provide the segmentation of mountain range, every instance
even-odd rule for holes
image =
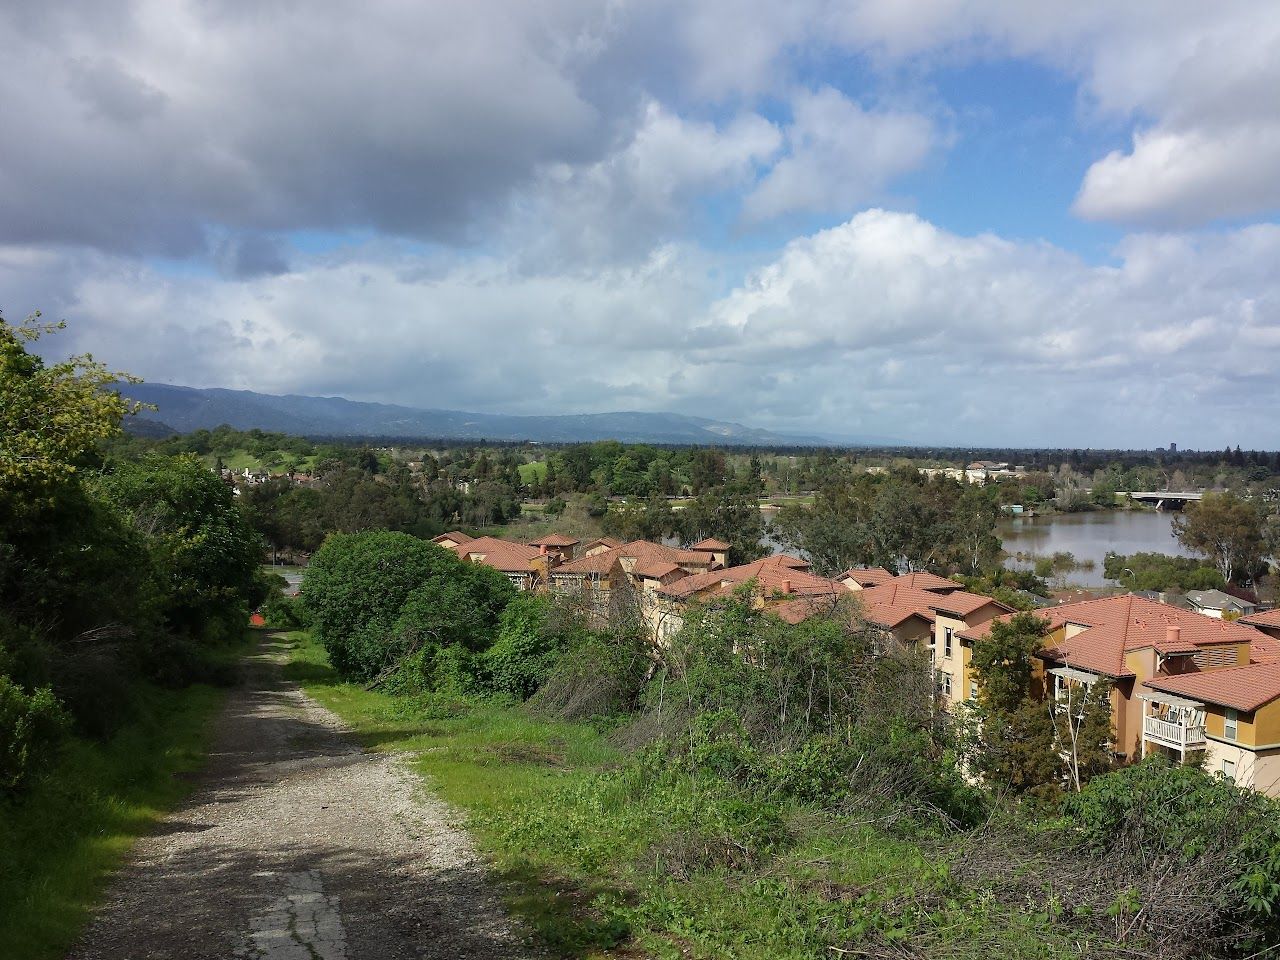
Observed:
[[[483,439],[499,441],[578,442],[611,439],[627,442],[785,446],[880,444],[883,438],[841,438],[783,434],[734,423],[672,413],[618,412],[593,414],[522,416],[417,408],[328,397],[265,394],[248,391],[148,383],[129,386],[121,391],[131,398],[155,406],[136,417],[131,430],[151,435],[168,430],[182,433],[225,425],[241,430],[254,429],[316,437],[375,437],[409,439]]]

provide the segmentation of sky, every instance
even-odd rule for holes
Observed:
[[[6,0],[0,21],[0,310],[13,322],[37,309],[68,328],[41,346],[51,358],[82,352],[151,381],[515,414],[674,411],[796,433],[881,436],[928,444],[1117,447],[1280,448],[1280,6],[1255,0],[1042,0],[485,0],[426,4],[400,0]]]

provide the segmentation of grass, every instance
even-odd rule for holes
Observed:
[[[520,464],[518,468],[520,476],[521,482],[526,485],[532,485],[535,481],[540,483],[545,477],[547,472],[547,465],[545,461],[538,461],[534,462]]]
[[[695,780],[634,762],[592,725],[546,721],[515,705],[390,696],[338,681],[321,649],[304,633],[295,633],[289,672],[311,695],[347,719],[370,749],[405,751],[438,793],[461,811],[504,889],[508,905],[556,956],[589,960],[638,957],[767,960],[876,955],[902,942],[929,956],[1046,958],[1079,955],[1064,930],[949,879],[947,837],[895,833],[879,825],[826,816],[810,808],[748,808],[723,781]],[[752,835],[761,855],[734,862],[733,836]]]
[[[147,832],[189,792],[189,774],[200,766],[207,752],[211,718],[224,700],[226,691],[202,684],[175,691],[140,684],[134,691],[127,719],[105,743],[73,738],[54,770],[21,801],[0,808],[0,955],[36,960],[61,958],[81,930],[113,870],[117,868],[137,837]],[[232,645],[215,659],[226,662],[239,657],[244,648]]]

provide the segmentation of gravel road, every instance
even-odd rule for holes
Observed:
[[[269,638],[246,663],[246,682],[232,693],[218,721],[211,757],[190,799],[137,845],[71,957],[77,960],[203,960],[398,960],[402,958],[512,958],[533,956],[517,925],[506,916],[458,819],[394,755],[364,752],[339,719],[278,675],[285,652]]]

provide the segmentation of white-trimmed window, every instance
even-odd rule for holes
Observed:
[[[1224,779],[1234,782],[1236,771],[1236,761],[1224,759],[1222,762],[1222,772]]]
[[[1238,715],[1236,710],[1232,708],[1226,708],[1224,716],[1224,738],[1235,741],[1238,737]]]
[[[972,681],[971,679],[969,686],[969,700],[978,700],[978,686],[977,681]]]
[[[943,654],[944,658],[952,658],[953,636],[953,628],[949,627],[944,627],[943,640]]]
[[[952,676],[948,673],[941,673],[941,688],[943,695],[949,698],[952,694]]]

